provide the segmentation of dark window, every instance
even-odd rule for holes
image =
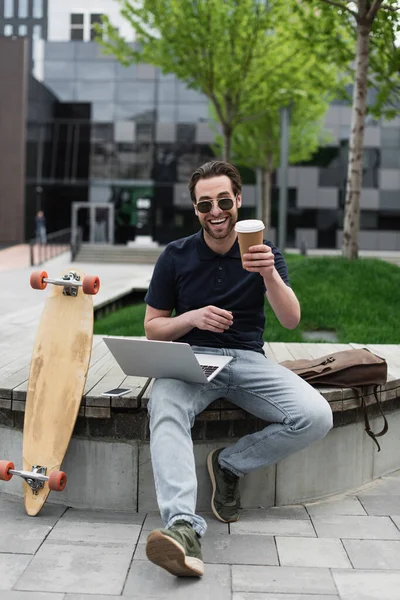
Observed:
[[[84,15],[76,13],[70,15],[70,39],[74,41],[84,41]]]
[[[91,14],[90,17],[90,37],[91,41],[92,41],[96,40],[99,36],[95,29],[95,25],[101,25],[102,23],[102,15],[100,14]]]
[[[338,210],[322,210],[317,210],[317,228],[318,232],[317,237],[317,248],[336,248],[336,233],[338,226]]]
[[[83,29],[71,29],[71,41],[83,41],[84,39],[84,34]]]
[[[79,25],[83,27],[84,23],[84,15],[82,14],[71,14],[71,25]]]
[[[314,154],[310,160],[297,163],[300,166],[312,166],[327,167],[332,166],[336,164],[339,157],[340,149],[337,147],[326,146],[318,149]]]
[[[390,212],[380,213],[378,219],[378,228],[381,232],[383,230],[390,231],[400,231],[400,210],[395,212]]]

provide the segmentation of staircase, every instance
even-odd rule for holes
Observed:
[[[82,244],[74,262],[87,263],[119,263],[154,264],[165,247],[156,247],[130,247],[123,245],[93,244]]]

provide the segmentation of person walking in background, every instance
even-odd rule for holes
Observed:
[[[157,379],[153,385],[148,406],[150,422],[150,444],[157,499],[164,528],[152,531],[147,539],[146,552],[148,559],[176,576],[201,576],[204,572],[200,540],[208,528],[205,520],[196,513],[197,482],[191,430],[196,416],[217,398],[226,398],[241,408],[266,422],[265,428],[245,436],[232,445],[214,450],[208,455],[207,464],[212,486],[211,508],[216,518],[226,523],[238,521],[240,506],[239,479],[253,470],[274,463],[324,437],[332,427],[332,412],[326,400],[305,381],[289,370],[264,356],[265,297],[283,327],[293,330],[300,322],[300,304],[289,283],[287,265],[281,252],[269,240],[250,247],[242,262],[235,227],[242,202],[242,185],[240,175],[235,166],[223,161],[212,161],[198,168],[191,177],[189,187],[193,208],[201,227],[197,234],[170,243],[158,258],[146,297],[145,331],[148,339],[185,342],[190,344],[195,352],[234,356],[232,361],[210,382],[200,384],[167,378]]]
[[[46,223],[44,214],[42,210],[38,210],[35,220],[36,237],[37,243],[43,244],[47,244]]]

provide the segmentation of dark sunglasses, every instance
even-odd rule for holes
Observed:
[[[233,208],[234,200],[229,197],[224,197],[217,200],[219,208],[222,210],[229,210]],[[197,210],[201,213],[207,213],[211,211],[213,204],[212,200],[205,200],[197,203],[196,206]]]

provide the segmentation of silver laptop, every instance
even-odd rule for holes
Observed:
[[[103,337],[105,343],[126,375],[159,378],[172,378],[195,383],[205,383],[211,380],[232,360],[233,356],[222,356],[210,354],[195,354],[191,346],[186,343],[163,341],[156,341],[144,339],[137,339],[114,336]]]

